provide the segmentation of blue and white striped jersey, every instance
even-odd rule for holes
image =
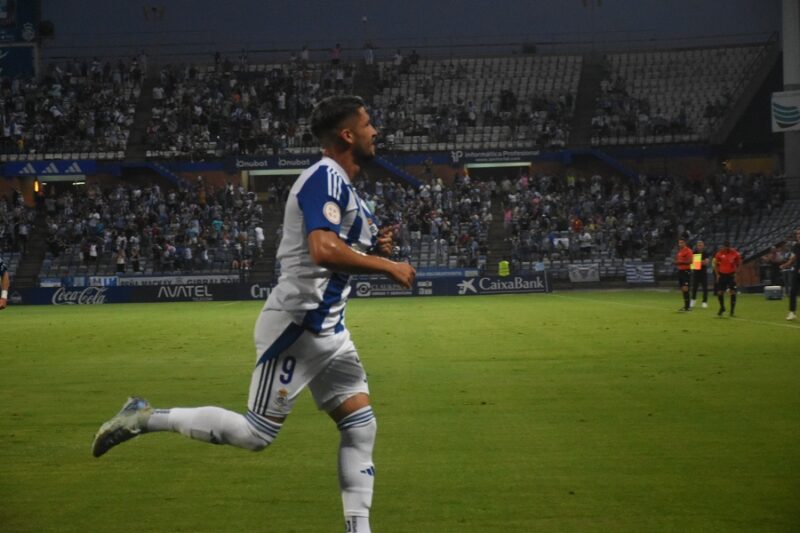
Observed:
[[[330,334],[344,330],[344,310],[350,290],[349,275],[334,272],[314,264],[310,256],[307,236],[312,230],[323,229],[333,231],[350,246],[361,252],[368,252],[375,246],[378,229],[375,218],[357,194],[344,170],[332,159],[325,157],[303,172],[291,188],[286,205],[283,224],[283,235],[277,254],[281,267],[281,277],[266,302],[264,308],[286,311],[293,315],[295,322],[318,334]]]
[[[7,266],[3,260],[2,256],[1,258],[0,256],[0,277],[2,277],[8,270]]]

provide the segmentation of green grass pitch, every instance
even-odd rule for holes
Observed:
[[[377,473],[372,519],[374,532],[506,532],[799,531],[800,520],[800,324],[785,322],[786,302],[766,302],[761,295],[740,295],[737,319],[716,319],[716,303],[687,315],[675,312],[681,300],[677,292],[624,291],[616,292],[566,292],[543,295],[357,300],[349,305],[348,323],[368,373],[379,429],[375,457]],[[261,304],[257,302],[11,308],[0,313],[0,529],[4,532],[337,532],[343,529],[336,473],[337,430],[305,393],[274,444],[261,454],[201,443],[173,434],[144,435],[95,460],[89,452],[93,433],[132,393],[145,396],[157,407],[215,405],[243,411],[253,362],[252,329]]]

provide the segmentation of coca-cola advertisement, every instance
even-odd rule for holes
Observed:
[[[52,305],[89,305],[102,304],[106,302],[106,295],[107,287],[91,287],[72,289],[61,287],[54,292],[52,299]]]
[[[128,303],[133,301],[133,295],[130,287],[43,287],[41,288],[26,288],[15,290],[13,294],[14,298],[9,301],[15,305],[21,304],[26,305],[91,305],[115,303]]]

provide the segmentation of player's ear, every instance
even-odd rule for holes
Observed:
[[[339,135],[340,139],[344,141],[348,145],[353,143],[354,139],[353,133],[350,128],[344,128],[340,130]]]

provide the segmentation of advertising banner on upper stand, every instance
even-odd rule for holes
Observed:
[[[794,90],[792,91],[777,92],[772,94],[771,108],[772,128],[772,132],[776,133],[788,131],[796,131],[800,130],[800,90]]]

